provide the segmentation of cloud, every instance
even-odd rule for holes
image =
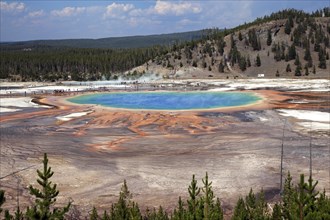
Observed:
[[[179,3],[174,2],[164,1],[158,1],[160,0],[156,1],[156,5],[154,6],[154,10],[156,14],[163,15],[173,14],[179,16],[177,15],[182,15],[188,13],[192,13],[196,14],[201,12],[202,11],[201,7],[197,4],[196,3],[192,4],[191,2],[177,2]]]
[[[26,7],[24,3],[20,2],[10,2],[12,3],[2,2],[1,0],[0,5],[0,7],[1,11],[12,12],[20,12],[24,11]]]
[[[136,18],[132,17],[128,19],[127,22],[131,27],[135,27],[144,26],[144,27],[152,25],[160,25],[161,23],[161,21],[157,20],[150,19],[141,17],[140,18]]]
[[[112,4],[107,6],[106,8],[106,12],[104,13],[103,18],[112,17],[110,18],[124,19],[126,18],[126,14],[127,14],[132,10],[135,8],[133,4],[122,4],[112,3]]]
[[[66,7],[61,10],[55,10],[51,11],[51,15],[58,17],[66,17],[75,16],[82,13],[86,11],[86,8],[84,7]]]
[[[202,22],[198,21],[194,21],[190,19],[185,18],[177,22],[178,25],[183,26],[191,25],[195,24],[199,24]]]
[[[168,16],[172,15],[179,16],[193,14],[197,14],[202,11],[202,7],[198,3],[194,2],[189,2],[179,1],[181,2],[161,1],[157,0],[153,5],[147,8],[137,8],[131,4],[121,4],[113,3],[107,6],[106,11],[104,14],[104,18],[109,17],[123,19],[127,18],[128,19],[138,19],[151,18],[148,16]]]
[[[39,10],[37,11],[33,11],[28,13],[28,17],[34,18],[44,16],[45,14],[43,10]]]
[[[207,12],[200,15],[199,20],[202,21],[205,27],[216,27],[225,28],[223,27],[231,28],[249,21],[253,20],[254,16],[252,12],[253,7],[254,3],[253,1],[221,1],[221,3],[214,1],[206,1],[203,7],[205,10],[208,9]]]

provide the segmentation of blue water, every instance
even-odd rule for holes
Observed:
[[[261,99],[261,98],[251,93],[231,92],[130,92],[124,93],[105,93],[88,95],[84,95],[68,99],[70,102],[81,104],[96,104],[108,107],[118,108],[135,109],[164,110],[182,110],[205,109],[239,106],[253,103]]]

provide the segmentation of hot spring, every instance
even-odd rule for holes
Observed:
[[[241,106],[255,103],[262,99],[254,93],[232,92],[118,92],[114,93],[106,93],[83,95],[67,99],[68,101],[79,104],[95,104],[107,107],[130,109],[163,110],[195,110],[210,109]]]

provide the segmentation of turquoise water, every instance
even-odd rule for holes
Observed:
[[[183,110],[206,109],[239,106],[253,103],[261,99],[261,98],[252,93],[230,92],[130,92],[124,93],[107,93],[84,95],[68,99],[71,102],[79,104],[96,104],[108,107],[118,108],[135,109],[164,110]]]

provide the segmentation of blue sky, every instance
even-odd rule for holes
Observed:
[[[98,38],[124,36],[158,34],[189,31],[215,27],[222,28],[230,28],[246,22],[252,21],[256,18],[287,8],[293,8],[310,12],[325,7],[329,7],[329,0],[302,0],[298,1],[292,0],[285,1],[277,0],[272,1],[266,0],[249,1],[231,0],[227,1],[223,0],[214,1],[210,0],[198,1],[173,0],[171,1],[149,0],[121,1],[87,1],[51,0],[45,1],[39,0],[35,1],[31,0],[22,1],[0,0],[1,17],[0,34],[0,41],[19,41],[41,39]]]

